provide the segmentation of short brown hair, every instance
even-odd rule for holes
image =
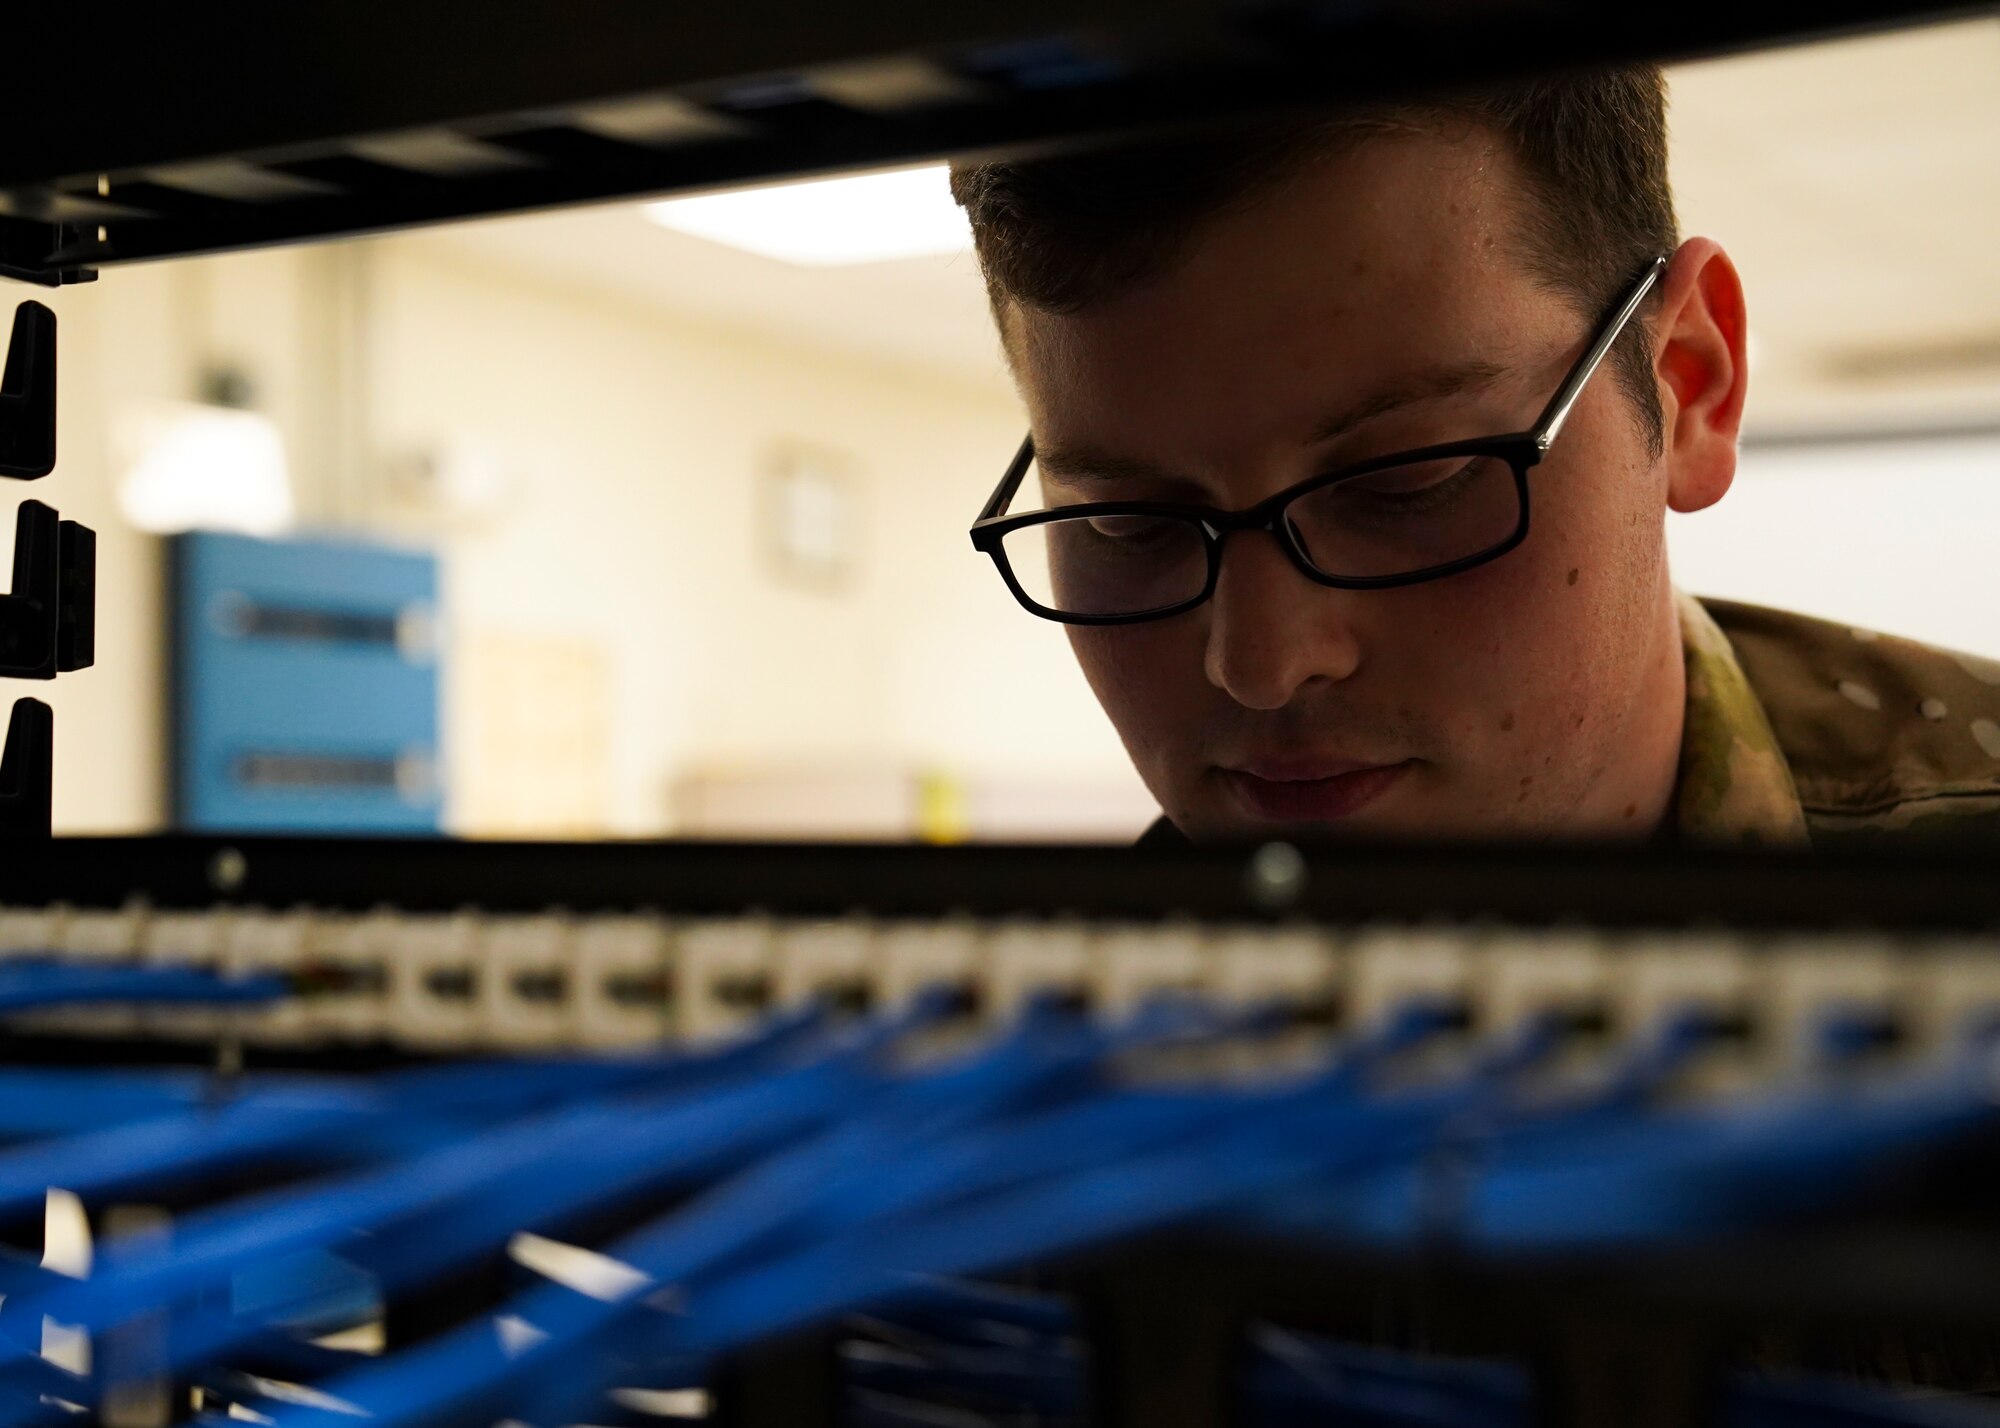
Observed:
[[[1501,134],[1522,163],[1530,190],[1521,253],[1534,275],[1593,319],[1654,256],[1674,251],[1678,241],[1667,167],[1665,78],[1657,66],[1641,65],[1576,72],[1501,87],[1318,115],[1262,121],[1207,135],[1036,159],[953,166],[951,190],[970,218],[976,250],[997,318],[1011,303],[1053,312],[1076,312],[1138,285],[1170,264],[1205,222],[1267,192],[1306,163],[1376,135],[1469,123]],[[1663,444],[1662,417],[1647,345],[1631,339],[1613,354],[1614,371],[1636,405],[1656,456]]]

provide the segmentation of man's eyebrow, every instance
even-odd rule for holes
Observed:
[[[1086,446],[1045,447],[1036,445],[1035,461],[1045,474],[1067,481],[1088,483],[1097,481],[1144,480],[1167,482],[1186,479],[1184,475],[1162,465],[1140,459],[1118,456]]]
[[[1439,400],[1487,386],[1508,374],[1509,368],[1489,361],[1475,360],[1460,364],[1436,367],[1411,374],[1347,407],[1314,428],[1305,439],[1304,445],[1315,446],[1334,440],[1379,417],[1425,401]]]
[[[1478,360],[1428,369],[1403,378],[1346,407],[1313,429],[1303,444],[1317,446],[1336,439],[1383,415],[1426,401],[1440,400],[1484,387],[1508,375],[1509,367],[1489,361]],[[1045,474],[1068,482],[1087,483],[1119,481],[1185,482],[1186,474],[1157,463],[1115,454],[1085,445],[1036,446],[1035,461]]]

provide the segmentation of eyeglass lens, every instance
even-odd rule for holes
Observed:
[[[1288,504],[1281,519],[1299,557],[1320,574],[1333,578],[1378,579],[1412,574],[1480,555],[1509,541],[1520,523],[1520,491],[1510,463],[1497,456],[1463,454],[1381,470],[1309,490]],[[1179,517],[1101,512],[1014,529],[1002,541],[1003,552],[1025,595],[1046,609],[1084,616],[1134,615],[1171,608],[1198,598],[1208,586],[1210,557],[1207,533],[1198,521]]]

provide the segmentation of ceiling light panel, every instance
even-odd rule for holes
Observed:
[[[818,267],[853,265],[962,251],[971,245],[967,218],[950,196],[946,166],[938,165],[858,176],[798,182],[646,204],[647,218],[668,228],[797,265]]]

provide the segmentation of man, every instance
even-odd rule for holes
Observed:
[[[1677,237],[1667,178],[1663,78],[1637,67],[1323,119],[1283,121],[1150,147],[957,168],[954,176],[1033,433],[973,532],[1025,607],[1065,623],[1080,664],[1166,817],[1148,837],[1209,839],[1337,827],[1359,833],[1819,844],[1850,833],[2000,842],[2000,665],[1796,616],[1680,595],[1666,569],[1664,513],[1707,508],[1730,488],[1746,388],[1744,293],[1718,243]]]

